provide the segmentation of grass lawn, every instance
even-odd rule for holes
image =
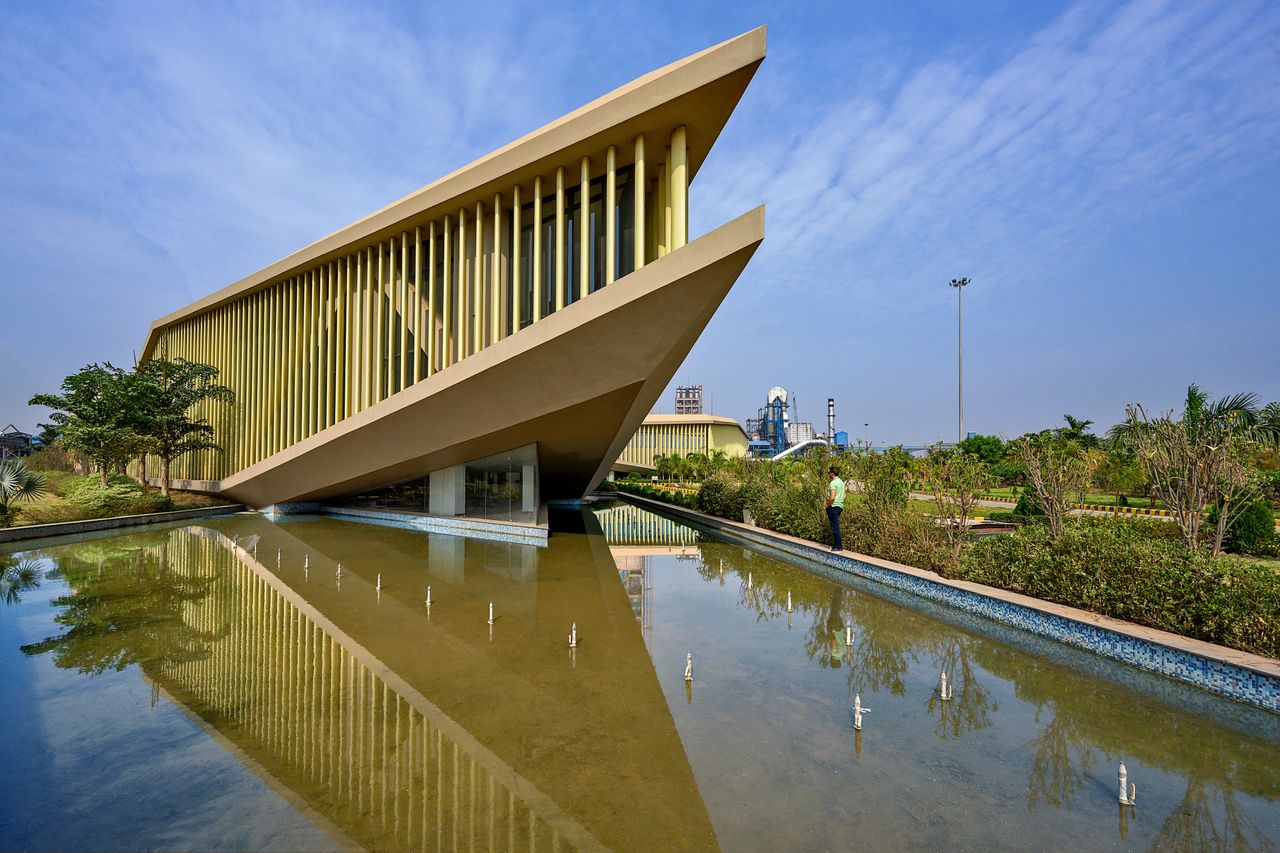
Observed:
[[[1017,500],[1014,487],[999,487],[985,491],[984,497],[992,499],[1001,499],[1013,501]],[[1115,502],[1115,495],[1110,495],[1094,492],[1088,492],[1085,497],[1085,503],[1113,506]],[[1127,506],[1138,508],[1165,508],[1161,502],[1142,497],[1128,497]]]

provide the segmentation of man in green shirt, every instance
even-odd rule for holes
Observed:
[[[826,501],[826,510],[831,528],[834,542],[831,551],[838,552],[842,550],[842,543],[840,527],[840,517],[842,512],[846,488],[845,483],[839,476],[838,467],[830,466],[829,471],[830,478]]]

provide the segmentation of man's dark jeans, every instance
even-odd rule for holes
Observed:
[[[842,544],[840,526],[840,518],[842,511],[842,507],[830,506],[826,509],[834,541],[834,548],[838,550],[842,549]]]

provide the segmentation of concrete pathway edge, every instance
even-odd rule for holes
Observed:
[[[245,509],[241,504],[193,508],[165,512],[92,519],[55,523],[23,526],[0,529],[0,544],[78,534],[88,532],[153,524],[240,512]]]

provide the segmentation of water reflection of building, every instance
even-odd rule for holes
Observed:
[[[667,518],[644,510],[627,503],[619,503],[593,511],[610,546],[623,545],[651,545],[682,546],[695,545],[700,539],[696,530]]]
[[[619,565],[619,574],[633,611],[647,638],[652,627],[651,606],[652,581],[647,570],[647,557],[631,558],[632,564],[625,565],[614,553]],[[637,559],[640,565],[633,564]]]
[[[656,556],[701,559],[701,551],[698,546],[699,536],[696,530],[629,504],[620,503],[594,512],[602,528],[636,618],[644,631],[647,643],[652,625],[652,574],[649,570],[649,558]]]
[[[271,575],[252,569],[250,552],[238,547],[233,558],[225,535],[194,527],[199,536],[175,536],[169,558],[224,574],[212,595],[186,601],[184,619],[204,636],[212,638],[207,655],[148,673],[174,696],[228,736],[264,773],[308,802],[321,803],[326,817],[361,847],[404,850],[604,848],[588,832],[457,723]]]

